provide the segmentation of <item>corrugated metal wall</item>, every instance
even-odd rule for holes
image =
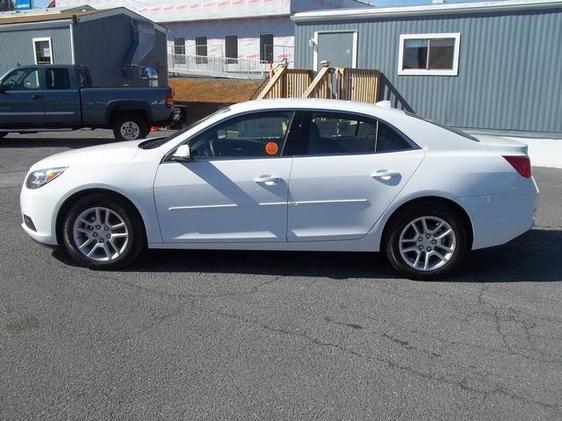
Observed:
[[[85,22],[80,22],[74,26],[74,36],[76,64],[86,65],[90,70],[95,86],[104,87],[111,87],[120,86],[122,82],[122,73],[121,68],[132,41],[132,19],[124,14]],[[167,68],[166,34],[156,30],[155,48],[142,62],[142,64],[150,64],[155,66],[159,73],[159,86],[168,86]]]
[[[50,37],[53,51],[54,64],[68,64],[72,62],[72,55],[70,41],[70,36],[69,23],[64,26],[54,27],[47,27],[40,29],[14,29],[14,27],[0,27],[0,76],[18,64],[23,65],[35,65],[34,54],[33,38]]]
[[[351,29],[358,30],[358,68],[379,68],[388,79],[384,96],[398,102],[392,90],[402,96],[412,109],[420,115],[458,127],[538,132],[562,133],[562,11],[552,11],[459,15],[435,17],[388,19],[326,23],[296,23],[295,68],[313,68],[313,51],[309,44],[316,31]],[[461,32],[459,76],[398,76],[397,71],[400,34],[415,33],[442,33]]]

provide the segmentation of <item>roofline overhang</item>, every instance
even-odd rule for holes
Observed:
[[[351,9],[344,9],[296,13],[290,18],[297,23],[342,20],[365,20],[381,18],[396,18],[417,16],[477,13],[512,12],[542,9],[562,9],[562,0],[512,0],[496,1],[498,0],[475,3],[469,3],[435,4],[419,6]]]
[[[45,21],[33,22],[24,22],[9,24],[0,24],[0,32],[13,30],[17,30],[39,28],[66,27],[73,21],[70,19],[62,19],[58,20]]]

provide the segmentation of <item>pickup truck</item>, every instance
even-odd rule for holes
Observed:
[[[112,128],[116,139],[133,140],[146,137],[152,125],[165,125],[173,119],[174,114],[172,90],[168,88],[93,88],[89,70],[85,67],[72,65],[38,65],[18,67],[5,74],[0,80],[0,138],[11,132],[25,133],[66,129],[73,130],[81,128]]]

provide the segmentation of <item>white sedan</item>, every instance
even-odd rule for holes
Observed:
[[[131,263],[144,248],[348,251],[376,252],[383,249],[394,268],[409,278],[428,279],[442,277],[458,265],[468,251],[503,244],[533,228],[538,195],[525,145],[491,138],[479,141],[460,132],[383,105],[324,100],[285,99],[253,101],[228,107],[168,138],[115,143],[56,154],[32,165],[21,190],[22,227],[34,240],[50,245],[62,245],[78,263],[93,268],[116,268]]]

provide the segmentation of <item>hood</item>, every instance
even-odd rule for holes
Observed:
[[[134,158],[140,150],[137,146],[146,139],[141,140],[129,141],[124,141],[95,146],[76,149],[56,154],[48,157],[36,163],[32,166],[31,170],[35,170],[60,166],[72,166],[84,164],[90,164],[94,161],[102,162],[105,164],[115,162],[115,163],[128,161]]]

